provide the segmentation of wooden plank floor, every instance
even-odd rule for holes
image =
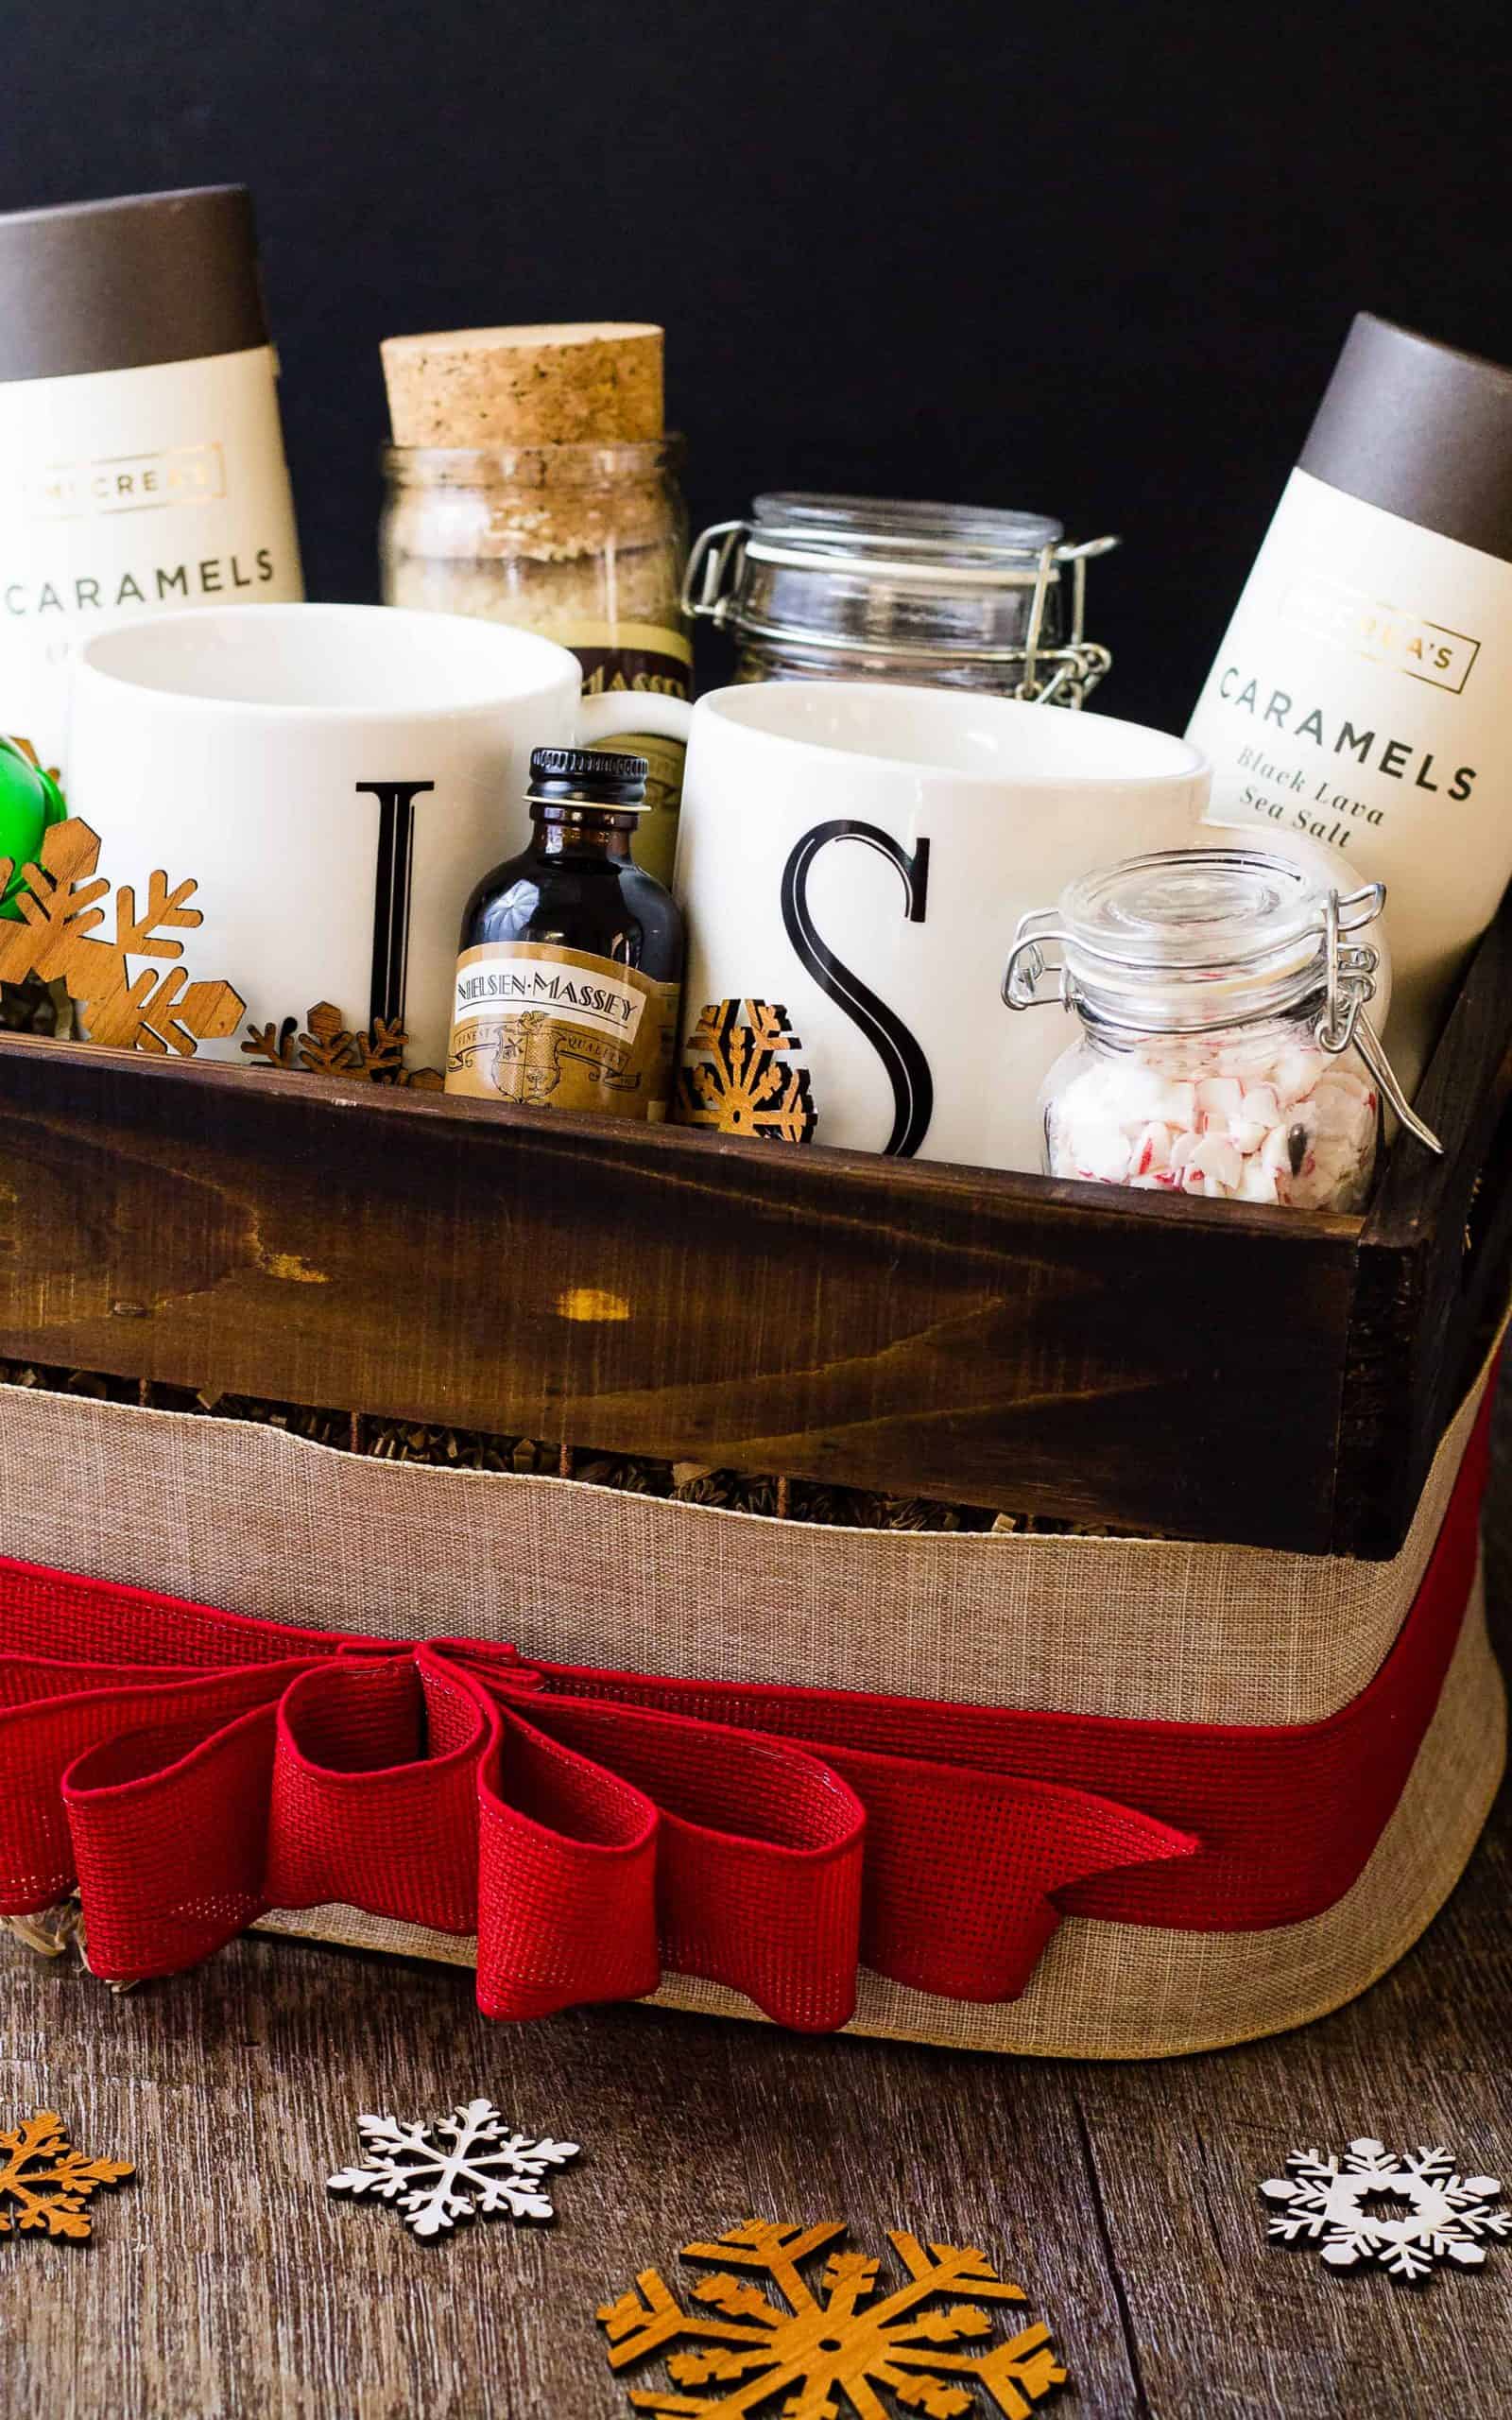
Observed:
[[[263,1939],[242,1943],[191,1977],[115,1999],[77,1968],[0,1944],[0,2103],[8,2117],[55,2105],[89,2152],[135,2158],[141,2181],[101,2200],[92,2247],[0,2238],[0,2410],[8,2420],[610,2420],[631,2407],[607,2368],[593,2312],[685,2241],[747,2216],[849,2220],[856,2245],[884,2252],[887,2226],[987,2248],[1052,2325],[1074,2381],[1050,2411],[1175,2420],[1268,2414],[1488,2420],[1512,2405],[1512,2244],[1418,2294],[1378,2275],[1336,2279],[1313,2256],[1266,2248],[1256,2186],[1296,2146],[1343,2147],[1355,2135],[1451,2145],[1469,2169],[1512,2174],[1508,2064],[1508,1815],[1504,1800],[1461,1889],[1419,1947],[1365,2000],[1301,2033],[1246,2049],[1141,2067],[1000,2061],[857,2042],[801,2043],[769,2031],[629,2010],[585,2014],[518,2031],[481,2021],[465,1974]],[[580,2136],[588,2155],[561,2183],[554,2232],[477,2224],[438,2248],[412,2239],[388,2211],[327,2200],[324,2174],[356,2154],[356,2112],[438,2113],[481,2091],[528,2127]],[[1512,1636],[1512,1403],[1503,1402],[1489,1544],[1491,1586],[1503,1641]]]

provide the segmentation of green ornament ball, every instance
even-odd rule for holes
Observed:
[[[0,735],[0,860],[11,860],[13,869],[0,894],[0,918],[20,922],[19,898],[26,887],[23,871],[26,864],[38,862],[46,829],[65,819],[69,810],[58,784],[12,739]]]

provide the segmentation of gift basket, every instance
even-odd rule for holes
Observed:
[[[684,556],[655,329],[476,330],[392,346],[387,605],[185,602],[120,540],[112,616],[91,631],[76,517],[38,573],[78,622],[63,722],[13,646],[1,766],[0,1466],[10,1552],[0,1570],[7,1798],[0,1819],[0,1910],[18,1929],[79,1921],[93,1969],[119,1983],[181,1969],[251,1925],[477,1965],[479,2006],[501,2018],[634,1996],[714,2014],[1045,2055],[1158,2056],[1295,2026],[1362,1991],[1419,1935],[1464,1868],[1503,1770],[1503,1695],[1486,1637],[1478,1545],[1488,1394],[1510,1285],[1512,777],[1495,650],[1512,583],[1512,378],[1372,320],[1359,322],[1185,740],[1082,709],[1109,658],[1088,635],[1087,542],[1044,516],[772,494]],[[693,613],[734,632],[738,678],[689,705]],[[180,393],[211,334],[148,354]],[[68,389],[80,364],[63,346],[11,377]]]

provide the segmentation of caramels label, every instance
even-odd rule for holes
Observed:
[[[1241,827],[1261,845],[1316,844],[1343,856],[1333,873],[1341,886],[1378,880],[1387,887],[1384,928],[1396,973],[1386,1046],[1411,1093],[1469,948],[1493,914],[1512,867],[1512,830],[1505,806],[1512,775],[1512,715],[1508,635],[1512,628],[1512,564],[1367,504],[1295,470],[1199,700],[1188,735],[1213,763],[1208,823]]]
[[[679,986],[651,979],[633,967],[553,943],[483,943],[462,953],[457,964],[445,1088],[455,1094],[513,1104],[585,1110],[648,1121],[664,1119],[670,1090]]]
[[[71,657],[80,641],[118,618],[209,603],[289,601],[303,594],[279,421],[274,354],[263,347],[205,359],[0,384],[0,718],[29,732],[47,762],[62,764],[66,788]]]

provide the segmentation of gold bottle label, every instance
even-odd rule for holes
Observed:
[[[581,620],[555,624],[550,634],[576,653],[582,668],[584,697],[650,694],[687,700],[692,697],[693,649],[685,632],[658,624]],[[669,889],[672,885],[685,756],[684,744],[664,736],[627,729],[604,745],[646,756],[649,769],[645,806],[631,842],[634,862]]]
[[[462,952],[457,963],[445,1089],[450,1093],[497,1102],[585,1111],[652,1122],[664,1119],[670,1096],[679,986],[657,981],[617,961],[551,942],[483,943]]]

